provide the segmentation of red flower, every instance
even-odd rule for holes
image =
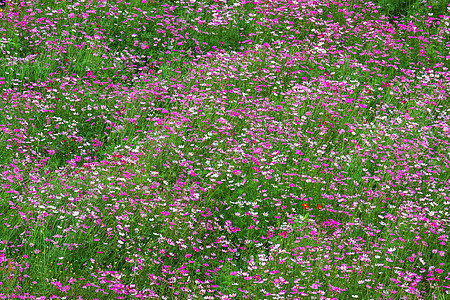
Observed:
[[[320,205],[319,203],[317,208],[319,209],[322,209],[321,203]]]
[[[304,209],[308,209],[309,208],[307,204],[306,203],[302,204],[302,205]]]

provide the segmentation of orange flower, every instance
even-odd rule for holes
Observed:
[[[302,205],[304,209],[308,209],[309,208],[307,204],[305,203],[306,204],[302,204]]]

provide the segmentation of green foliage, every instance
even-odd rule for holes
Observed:
[[[381,7],[381,12],[390,18],[391,23],[394,16],[404,16],[407,20],[410,16],[414,16],[418,13],[420,16],[425,15],[432,13],[434,18],[438,18],[439,15],[447,15],[447,8],[450,2],[443,0],[429,0],[425,1],[419,0],[374,0],[373,2]]]

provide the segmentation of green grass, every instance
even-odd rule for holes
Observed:
[[[163,299],[448,299],[450,273],[448,263],[449,117],[449,16],[430,17],[426,3],[417,10],[425,14],[398,18],[382,15],[380,8],[364,1],[299,1],[297,5],[288,1],[194,1],[56,2],[39,0],[19,9],[14,5],[0,13],[0,222],[0,298],[127,299],[156,297]]]

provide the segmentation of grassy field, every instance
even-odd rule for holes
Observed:
[[[60,1],[38,0],[18,6],[3,6],[0,21],[0,299],[307,299],[450,299],[449,235],[450,169],[450,52],[450,14],[435,16],[432,4],[423,6],[424,15],[386,17],[377,6],[364,0],[310,1],[224,1],[92,0]]]

